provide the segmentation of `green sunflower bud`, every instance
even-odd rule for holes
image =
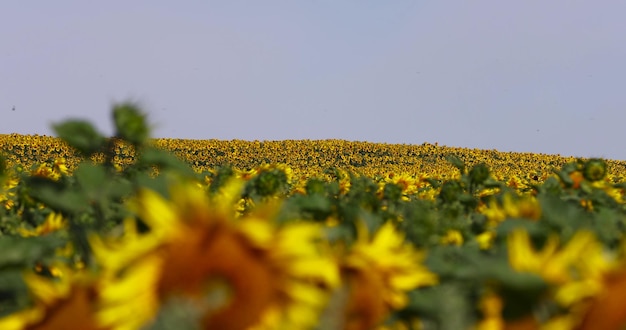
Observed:
[[[601,159],[594,158],[589,160],[584,164],[583,173],[584,178],[589,181],[593,182],[602,180],[606,175],[607,170],[605,161]]]
[[[324,194],[325,192],[325,182],[317,178],[312,178],[307,181],[305,187],[306,192],[308,195],[319,194]]]

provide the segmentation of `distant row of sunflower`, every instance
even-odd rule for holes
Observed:
[[[382,178],[392,173],[418,178],[452,179],[459,174],[447,160],[447,156],[456,156],[469,166],[483,163],[489,167],[494,178],[517,188],[524,189],[533,184],[541,183],[556,169],[577,160],[573,157],[542,154],[503,152],[488,150],[447,147],[426,143],[419,145],[389,144],[335,140],[287,140],[283,141],[199,140],[165,139],[151,139],[153,146],[169,151],[198,172],[209,171],[220,166],[229,166],[242,170],[251,170],[265,164],[286,164],[293,172],[294,179],[302,184],[308,177],[319,174],[332,166],[373,178]],[[49,136],[6,134],[0,134],[0,149],[4,152],[10,166],[21,165],[26,168],[50,159],[64,159],[70,172],[85,158],[62,139]],[[111,139],[112,162],[122,169],[135,161],[135,151],[133,144],[119,139]],[[606,160],[609,179],[613,182],[626,181],[626,161]],[[105,152],[96,152],[91,155],[91,161],[104,162]]]
[[[4,136],[0,202],[0,329],[618,329],[626,325],[626,210],[622,164],[598,159],[575,160],[542,155],[543,166],[512,168],[532,159],[531,154],[515,160],[513,155],[428,146],[404,146],[324,141],[248,142],[188,141],[172,147],[173,140],[152,140],[143,114],[134,104],[121,104],[112,109],[117,138],[108,140],[86,121],[69,121],[53,126],[63,141],[46,137]],[[37,142],[49,138],[48,150]]]

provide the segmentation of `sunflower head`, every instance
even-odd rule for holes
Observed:
[[[318,224],[291,222],[278,227],[274,219],[279,203],[266,206],[258,205],[255,211],[242,216],[235,211],[241,194],[242,182],[238,180],[225,185],[217,192],[208,196],[194,185],[175,186],[171,191],[169,200],[149,190],[143,191],[132,204],[139,218],[148,225],[149,231],[141,235],[130,229],[127,238],[117,238],[113,244],[100,243],[95,239],[97,253],[105,270],[109,270],[111,280],[108,284],[109,306],[136,306],[124,303],[123,296],[132,300],[134,296],[154,297],[156,306],[172,300],[181,300],[191,304],[204,328],[227,329],[241,329],[255,327],[272,329],[277,327],[300,328],[314,325],[331,289],[339,284],[339,275],[337,265],[328,255],[323,245],[321,228]]]
[[[421,286],[432,285],[438,282],[438,277],[421,264],[426,255],[404,242],[404,238],[389,221],[383,225],[372,237],[362,222],[358,228],[358,237],[356,242],[351,248],[343,263],[343,269],[349,288],[349,296],[347,305],[346,324],[348,329],[368,329],[377,325],[385,319],[391,311],[401,309],[408,304],[407,292]]]
[[[97,314],[98,289],[94,277],[81,271],[77,272],[60,264],[55,266],[55,276],[43,276],[33,272],[26,273],[24,278],[32,297],[33,304],[30,308],[0,319],[0,329],[38,329],[43,330],[68,329],[104,330],[111,329],[100,323]]]
[[[599,181],[603,179],[607,174],[606,163],[604,160],[595,158],[597,159],[591,159],[585,162],[583,169],[583,174],[585,179],[591,182]]]

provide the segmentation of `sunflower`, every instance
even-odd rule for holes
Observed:
[[[2,185],[0,188],[0,205],[3,205],[6,210],[9,210],[14,207],[15,203],[14,199],[16,194],[15,189],[19,183],[19,179],[15,178],[4,179],[0,177],[0,184]]]
[[[626,268],[622,267],[605,275],[603,283],[605,288],[594,298],[585,312],[580,325],[579,329],[585,330],[590,329],[623,329],[626,325],[626,308],[623,307],[626,303]]]
[[[440,242],[443,245],[451,245],[460,246],[462,245],[464,240],[461,232],[457,230],[453,229],[450,229],[441,237]]]
[[[578,232],[561,248],[557,236],[550,236],[540,251],[535,250],[526,231],[522,230],[514,230],[508,238],[509,260],[513,269],[517,271],[534,273],[539,275],[549,283],[556,285],[555,300],[563,306],[568,306],[599,293],[602,287],[602,276],[614,267],[615,263],[608,259],[603,250],[603,246],[595,238],[592,232],[584,231]]]
[[[34,176],[45,178],[55,181],[57,181],[64,175],[68,175],[68,169],[66,165],[66,162],[64,158],[56,158],[52,164],[42,163],[35,169],[31,171],[31,175]]]
[[[371,237],[364,224],[359,223],[357,241],[351,248],[343,263],[343,272],[346,279],[349,292],[345,320],[346,329],[370,329],[380,324],[392,311],[401,309],[408,304],[407,292],[421,286],[432,285],[438,283],[438,277],[421,264],[426,254],[414,249],[412,245],[404,242],[404,237],[388,221]]]
[[[114,276],[101,275],[98,285],[99,301],[97,316],[99,323],[111,329],[118,330],[129,330],[140,329],[156,315],[159,307],[159,300],[154,289],[159,278],[159,271],[163,266],[163,260],[155,253],[151,253],[136,261],[130,266],[123,270],[122,275]]]
[[[479,304],[479,308],[483,315],[483,319],[476,325],[476,330],[501,330],[505,329],[505,322],[501,314],[503,307],[503,302],[500,296],[488,290],[481,298]]]
[[[53,170],[58,173],[62,175],[68,175],[69,171],[67,165],[66,159],[62,157],[61,157],[54,159],[53,166]]]
[[[298,329],[312,327],[317,320],[317,315],[325,304],[328,290],[338,285],[339,277],[335,263],[325,255],[320,241],[322,233],[318,225],[299,222],[278,227],[268,218],[255,213],[237,217],[236,206],[243,183],[236,179],[210,198],[194,185],[180,185],[171,190],[171,200],[167,200],[153,191],[143,190],[132,205],[139,218],[151,228],[149,232],[139,235],[131,224],[127,236],[109,241],[96,237],[92,239],[94,253],[108,274],[109,280],[103,290],[104,305],[113,306],[113,311],[106,315],[107,325],[124,324],[132,314],[122,315],[114,310],[124,311],[124,305],[139,307],[142,299],[134,299],[133,289],[139,286],[144,297],[155,305],[178,297],[192,303],[199,312],[199,321],[203,328],[219,329],[274,328]],[[155,316],[156,310],[148,308],[140,311],[142,321],[147,323]]]
[[[414,177],[407,173],[401,173],[399,174],[390,174],[386,181],[398,185],[402,190],[403,196],[413,195],[418,192],[418,182]]]
[[[534,220],[538,220],[541,216],[541,207],[538,201],[532,196],[525,195],[513,197],[510,193],[505,193],[501,204],[497,203],[495,199],[491,200],[488,205],[483,204],[480,206],[478,211],[487,217],[487,226],[490,228],[494,228],[500,223],[506,219],[513,218],[522,218]]]
[[[522,272],[530,272],[538,275],[555,288],[551,296],[559,305],[568,310],[569,314],[558,316],[542,324],[547,328],[562,329],[574,328],[579,329],[615,329],[626,323],[626,314],[623,308],[623,297],[626,290],[626,272],[623,267],[623,262],[605,253],[603,246],[595,238],[592,232],[584,231],[579,231],[565,244],[561,245],[556,236],[551,236],[540,250],[536,250],[532,245],[528,233],[523,230],[514,230],[508,238],[509,260],[513,269]]]
[[[67,227],[67,222],[61,214],[52,212],[48,215],[43,223],[33,229],[29,229],[22,227],[18,228],[18,232],[22,237],[26,237],[39,236],[45,235]]]
[[[44,276],[30,272],[25,275],[25,280],[30,290],[34,305],[28,309],[17,312],[0,319],[0,329],[15,330],[42,330],[65,329],[106,330],[111,329],[101,325],[97,316],[97,292],[94,278],[82,272],[76,272],[62,265],[56,265],[56,276],[52,277]]]

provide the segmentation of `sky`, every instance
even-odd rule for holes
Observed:
[[[196,139],[245,140],[331,139],[408,144],[436,143],[447,146],[626,160],[624,125],[626,120],[626,1],[538,0],[508,1],[415,0],[181,1],[152,0],[122,1],[1,1],[0,5],[0,133],[54,135],[51,125],[70,119],[89,119],[104,135],[112,135],[111,107],[127,100],[141,105],[153,126],[153,137]]]

